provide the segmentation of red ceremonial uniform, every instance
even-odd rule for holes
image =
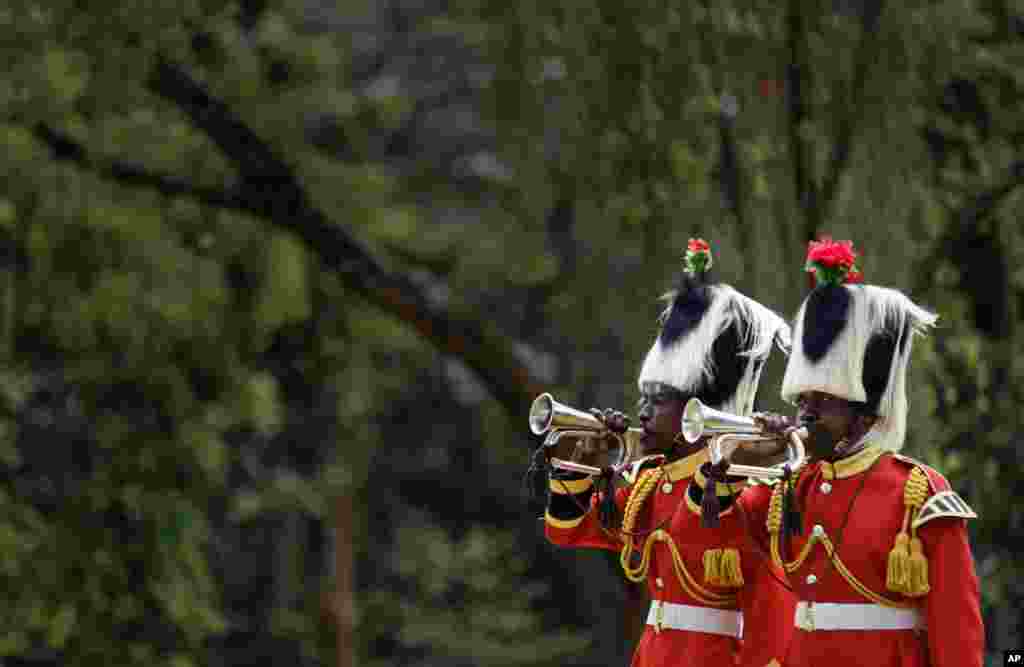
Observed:
[[[701,464],[709,459],[706,449],[678,461],[640,471],[630,486],[617,490],[616,502],[628,521],[630,495],[642,485],[650,487],[632,526],[632,557],[623,559],[636,578],[644,576],[653,602],[646,627],[633,656],[633,667],[732,666],[763,667],[781,659],[793,628],[794,600],[784,585],[784,576],[772,567],[765,543],[759,551],[751,542],[748,523],[759,521],[763,526],[765,514],[739,513],[734,505],[721,512],[719,528],[702,527],[699,508],[687,488],[704,480],[693,480]],[[597,494],[590,494],[590,479],[567,482],[551,481],[552,501],[546,514],[546,537],[554,544],[565,547],[599,548],[622,552],[628,540],[604,530],[597,519]],[[771,488],[762,486],[744,490],[743,506],[767,508]],[[589,510],[572,517],[569,489]],[[691,629],[672,629],[673,624]]]
[[[767,531],[776,566],[784,566],[798,601],[791,644],[782,664],[786,667],[982,667],[985,639],[979,604],[979,587],[963,518],[974,514],[950,489],[948,483],[939,473],[917,462],[873,446],[833,464],[819,462],[801,469],[794,486],[796,505],[802,514],[802,533],[791,537],[783,555],[779,537],[782,485],[777,485],[769,504],[769,518],[760,528]],[[890,555],[902,532],[904,547],[918,537],[919,575],[907,575],[909,558]],[[914,591],[893,584],[893,578],[909,581],[922,577]],[[766,500],[761,495],[743,499],[761,507]]]

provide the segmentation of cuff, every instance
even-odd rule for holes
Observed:
[[[548,503],[546,517],[560,523],[548,522],[555,527],[568,528],[575,527],[589,509],[594,491],[594,479],[588,476],[583,478],[569,479],[550,478],[549,483]]]
[[[586,515],[581,515],[572,519],[561,519],[554,516],[549,511],[545,513],[545,520],[546,524],[554,528],[563,529],[572,529],[578,527],[583,521]]]

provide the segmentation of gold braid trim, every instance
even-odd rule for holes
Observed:
[[[817,536],[812,534],[795,560],[783,564],[779,555],[779,537],[776,533],[771,535],[771,548],[773,559],[784,567],[787,573],[791,573],[797,570],[804,562],[808,556],[814,544],[818,541],[822,542],[828,556],[836,570],[851,586],[854,590],[869,600],[878,604],[891,607],[907,608],[915,606],[913,604],[900,601],[892,600],[875,593],[857,579],[855,575],[848,569],[836,553],[834,545],[827,535]]]
[[[730,608],[737,604],[736,594],[727,593],[717,593],[701,586],[688,571],[678,549],[671,536],[664,529],[658,529],[647,535],[641,547],[637,545],[637,539],[634,535],[637,520],[643,505],[660,480],[662,473],[661,469],[649,469],[642,473],[633,487],[625,505],[622,527],[623,547],[620,556],[620,562],[626,577],[635,582],[642,582],[648,575],[652,550],[655,544],[661,542],[667,545],[671,555],[674,571],[682,589],[693,598],[706,606]],[[730,570],[734,567],[738,569],[739,565],[737,552],[734,566],[731,557],[725,565]],[[638,550],[640,557],[639,562],[636,566],[632,565],[634,555]],[[738,574],[742,583],[742,573]]]
[[[781,568],[784,566],[779,548],[779,540],[778,538],[782,523],[782,495],[784,492],[785,483],[779,483],[773,488],[770,500],[766,524],[767,529],[771,537],[770,546],[771,556],[775,565]]]
[[[641,564],[632,570],[633,574],[643,572],[646,576],[650,563],[650,557],[654,545],[659,542],[667,544],[672,560],[674,571],[683,591],[702,604],[713,607],[733,608],[737,603],[736,595],[732,593],[717,593],[701,586],[688,571],[676,544],[670,535],[664,529],[658,529],[647,536],[641,551]],[[627,573],[628,577],[637,582],[642,581],[644,577],[634,578]]]
[[[744,582],[742,572],[739,551],[734,548],[707,549],[703,555],[704,575],[705,581],[711,584],[726,587],[737,588],[742,586]]]
[[[646,577],[649,565],[649,546],[650,536],[642,548],[643,552],[640,564],[635,567],[631,565],[633,554],[637,547],[635,539],[633,535],[638,517],[644,503],[656,486],[661,474],[661,469],[650,469],[642,472],[631,490],[625,506],[622,527],[623,548],[620,554],[620,562],[627,578],[635,582],[643,581]]]
[[[593,477],[586,477],[582,479],[570,480],[555,479],[553,478],[549,480],[549,487],[551,492],[562,495],[576,495],[587,491],[593,487]]]
[[[831,540],[827,535],[819,536],[812,534],[794,560],[785,563],[782,558],[779,537],[782,521],[782,496],[784,484],[777,484],[772,493],[766,524],[770,537],[770,551],[773,562],[788,573],[793,573],[803,565],[815,544],[821,541],[832,564],[836,570],[856,592],[874,603],[890,607],[913,607],[911,603],[893,600],[875,593],[862,583],[845,565],[839,557]],[[927,494],[927,479],[923,477],[924,487],[916,478],[912,487],[908,479],[908,490],[905,490],[905,500],[917,501]]]
[[[560,519],[553,516],[548,512],[545,512],[544,518],[547,524],[555,528],[567,530],[578,527],[583,521],[586,515],[582,515],[573,519]]]
[[[734,495],[742,491],[747,483],[745,479],[744,481],[731,483],[717,482],[715,486],[716,491],[716,495],[723,496],[727,496]],[[701,489],[705,490],[707,486],[707,477],[698,469],[694,474],[694,480]]]
[[[669,534],[663,530],[659,530],[659,540],[665,542],[670,550],[675,571],[680,584],[684,591],[700,603],[710,606],[721,607],[735,607],[738,598],[732,593],[716,593],[699,585],[688,571],[677,547]]]
[[[904,497],[905,513],[902,527],[895,540],[894,548],[889,552],[887,571],[887,589],[912,597],[919,597],[928,593],[930,589],[928,578],[928,563],[923,551],[921,541],[916,534],[916,527],[912,526],[913,520],[928,496],[929,488],[927,476],[920,467],[914,466],[904,487]]]
[[[684,495],[686,507],[697,516],[702,516],[702,506],[693,501],[688,492]],[[719,512],[719,517],[727,516],[734,511],[735,504],[731,504],[726,509]]]

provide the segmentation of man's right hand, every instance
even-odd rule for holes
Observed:
[[[588,412],[602,423],[605,428],[594,432],[586,436],[576,438],[564,437],[555,451],[549,452],[550,456],[597,467],[603,467],[617,463],[623,455],[622,444],[617,436],[621,436],[627,432],[631,419],[623,413],[609,409],[603,410],[593,408]]]
[[[788,431],[796,427],[796,423],[794,419],[774,413],[765,412],[755,413],[752,417],[756,424],[767,433],[781,436],[786,435]]]
[[[602,422],[608,430],[619,435],[625,434],[629,427],[630,421],[630,417],[621,412],[610,409],[601,410],[597,408],[591,408],[589,413]]]

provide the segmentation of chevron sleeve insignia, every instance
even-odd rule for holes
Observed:
[[[952,491],[942,491],[930,497],[922,506],[911,526],[916,529],[934,519],[946,517],[969,519],[977,518],[977,514],[969,506],[958,494]]]

